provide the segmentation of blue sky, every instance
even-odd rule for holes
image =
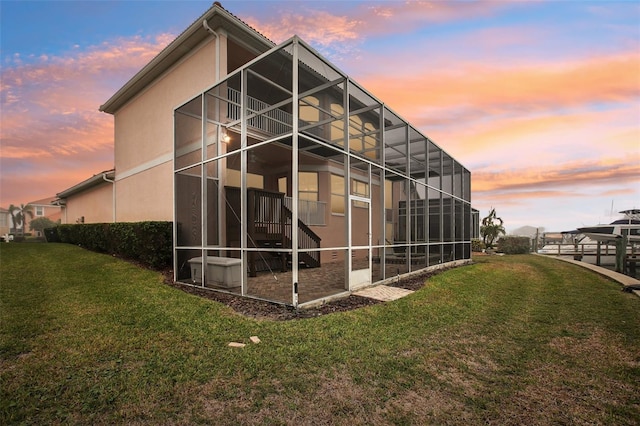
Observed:
[[[226,1],[221,5],[277,43],[297,34],[456,158],[473,173],[473,205],[485,214],[494,206],[510,230],[527,224],[557,231],[612,220],[611,212],[640,206],[640,2],[632,1],[325,1]],[[97,109],[148,61],[212,5],[210,1],[0,1],[0,58],[2,66],[0,150],[0,207],[47,198],[113,165],[113,118]]]

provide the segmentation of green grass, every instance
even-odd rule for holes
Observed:
[[[247,319],[218,303],[196,297],[163,284],[162,276],[111,257],[60,244],[0,244],[0,424],[167,424],[480,424],[640,424],[640,298],[620,291],[619,285],[573,265],[537,256],[480,257],[474,264],[431,277],[422,290],[397,301],[311,319],[281,322]],[[242,349],[227,347],[232,340],[248,344]],[[258,335],[263,343],[250,344],[251,335]]]

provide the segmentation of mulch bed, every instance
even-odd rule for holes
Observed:
[[[385,302],[364,297],[352,295],[344,298],[331,301],[315,307],[297,309],[293,307],[250,298],[232,294],[214,291],[173,282],[173,271],[167,270],[163,272],[166,284],[185,292],[227,305],[237,313],[251,318],[281,321],[316,317],[336,312],[348,311]],[[396,281],[386,284],[388,286],[402,288],[415,291],[423,287],[427,279],[447,269],[443,269],[435,271],[427,272],[406,278],[400,278]]]

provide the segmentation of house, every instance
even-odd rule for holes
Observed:
[[[115,170],[111,169],[98,173],[83,181],[57,194],[57,198],[52,202],[61,207],[61,222],[64,224],[75,223],[103,223],[116,222],[115,195]]]
[[[33,219],[37,218],[46,217],[53,221],[57,221],[60,217],[61,210],[59,206],[52,204],[56,197],[49,197],[42,199],[38,200],[27,203],[27,206],[30,206],[33,215]]]
[[[4,208],[0,208],[0,237],[5,238],[3,237],[11,232],[12,221],[9,210]]]
[[[29,224],[31,220],[39,218],[46,217],[55,222],[61,219],[61,211],[59,206],[52,204],[56,197],[50,197],[43,199],[33,201],[23,205],[13,207],[13,213],[8,209],[0,208],[0,236],[12,234],[27,234],[31,233]],[[42,236],[38,230],[32,233],[38,237]],[[24,214],[26,217],[26,223],[22,216],[21,209],[24,208]]]
[[[100,174],[57,195],[66,202],[66,217],[110,221],[172,220],[174,224],[174,265],[175,281],[295,306],[315,303],[425,268],[468,262],[471,256],[472,212],[470,201],[471,175],[459,162],[297,36],[277,45],[224,9],[218,1],[99,108],[115,117],[115,170]],[[93,195],[113,215],[94,218],[71,205],[90,189],[97,191]]]
[[[53,204],[57,197],[49,197],[47,198],[38,200],[30,202],[27,205],[31,207],[31,211],[33,216],[28,218],[27,224],[27,228],[30,221],[34,219],[45,217],[49,219],[53,222],[61,221],[61,207],[57,205]],[[38,237],[42,236],[40,231],[34,231],[34,236]],[[29,232],[28,228],[26,232]]]

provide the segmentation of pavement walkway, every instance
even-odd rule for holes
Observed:
[[[353,292],[354,295],[359,296],[365,297],[382,301],[390,301],[398,299],[413,293],[413,291],[401,288],[387,286],[385,285],[379,285],[367,288]]]

